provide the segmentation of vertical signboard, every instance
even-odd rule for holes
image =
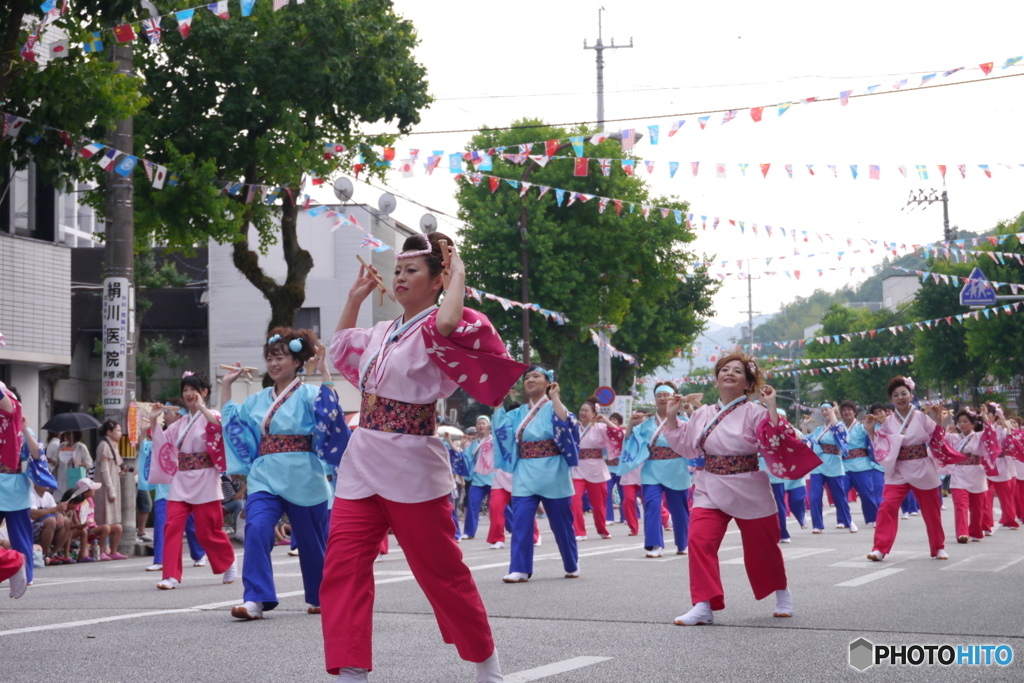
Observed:
[[[129,322],[129,278],[111,277],[104,280],[103,288],[102,365],[102,403],[105,411],[122,411],[126,404],[127,349]]]

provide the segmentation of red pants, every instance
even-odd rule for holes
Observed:
[[[907,484],[884,484],[883,489],[882,502],[878,510],[874,539],[874,548],[885,554],[889,553],[897,535],[900,506],[907,493],[913,490],[925,523],[932,557],[936,556],[938,550],[943,549],[945,536],[942,526],[939,496],[934,488],[920,489]]]
[[[378,496],[355,500],[336,499],[333,506],[321,592],[322,621],[327,672],[337,675],[342,667],[372,668],[372,618],[375,592],[373,566],[383,536],[391,529],[403,549],[408,564],[434,611],[444,642],[455,645],[462,659],[478,663],[485,661],[494,651],[494,644],[485,609],[470,571],[463,561],[460,547],[454,539],[455,531],[450,497],[446,495],[430,501],[412,504],[392,502]]]
[[[489,504],[489,527],[487,539],[487,543],[492,544],[499,542],[505,542],[505,510],[511,499],[511,493],[499,487],[492,487]],[[534,544],[540,540],[539,526],[535,518],[534,523],[535,532],[534,537]]]
[[[1024,521],[1024,480],[1018,479],[1016,481],[1016,501],[1015,510],[1018,519]],[[1024,463],[1018,462],[1017,467],[1024,468]]]
[[[983,533],[981,520],[983,507],[986,501],[986,493],[970,493],[964,489],[954,488],[950,492],[953,500],[955,523],[955,533],[958,538],[966,536],[977,539],[983,538]]]
[[[639,533],[639,528],[637,510],[637,498],[641,489],[640,485],[623,485],[623,498],[620,503],[622,514],[628,526],[630,534],[635,535]]]
[[[984,495],[983,507],[982,512],[981,521],[983,532],[992,532],[994,525],[994,502],[995,490],[993,482],[990,481],[988,490]]]
[[[729,523],[733,518],[721,510],[702,508],[693,508],[690,518],[689,537],[689,565],[691,600],[694,605],[703,601],[709,601],[712,610],[724,610],[725,604],[718,557],[719,549]],[[754,593],[755,599],[759,600],[788,587],[782,552],[779,545],[781,531],[777,513],[758,519],[735,519],[740,531],[745,565],[749,581]]]
[[[995,491],[995,496],[999,499],[1001,510],[1000,524],[1007,527],[1016,528],[1019,526],[1016,520],[1016,493],[1017,483],[1015,479],[1003,482],[989,482],[990,490],[994,487]]]
[[[666,531],[671,530],[671,518],[667,503],[667,497],[664,493],[662,496],[661,519],[662,526]]]
[[[604,512],[606,509],[608,488],[606,482],[595,483],[580,479],[573,479],[575,492],[572,501],[572,510],[575,535],[580,536],[587,536],[583,507],[583,500],[584,492],[588,492],[593,514],[594,522],[598,533],[602,536],[609,536]]]
[[[24,563],[25,557],[19,552],[0,547],[0,582],[4,581],[15,575]]]
[[[183,535],[187,519],[190,513],[194,516],[196,535],[201,545],[208,555],[213,574],[223,574],[236,560],[234,548],[223,529],[223,508],[220,500],[196,505],[179,501],[168,500],[166,509],[165,543],[163,561],[163,578],[174,578],[180,582],[182,578],[182,569]]]

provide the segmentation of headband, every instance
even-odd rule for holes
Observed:
[[[663,389],[663,388],[667,390],[667,393],[675,394],[676,392],[670,385],[664,384],[660,384],[655,387],[654,394],[663,393],[658,390]]]
[[[483,420],[489,425],[491,424],[491,421],[489,417],[485,415],[481,415],[476,418],[476,422]]]
[[[301,352],[304,339],[299,337],[288,342],[287,347],[294,353]],[[277,343],[282,342],[281,334],[275,334],[267,340],[267,346]]]
[[[426,256],[432,253],[433,249],[428,238],[423,238],[426,243],[426,248],[418,251],[406,251],[396,254],[396,259],[405,259]]]
[[[830,403],[826,402],[821,404],[820,408],[827,408],[832,409],[833,407]]]
[[[533,372],[538,372],[542,374],[547,378],[549,382],[554,383],[554,371],[552,370],[543,368],[539,366],[531,366],[523,375]]]

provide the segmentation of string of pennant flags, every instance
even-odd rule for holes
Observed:
[[[149,44],[158,44],[164,41],[165,35],[172,30],[163,26],[163,20],[173,16],[176,23],[174,27],[183,39],[188,39],[196,11],[207,10],[214,16],[227,20],[231,18],[228,0],[218,1],[160,15],[104,28],[90,33],[85,42],[56,41],[50,45],[50,57],[68,57],[71,47],[80,47],[84,53],[96,53],[104,51],[104,37],[108,36],[118,43],[131,43],[144,36]],[[40,7],[45,15],[39,25],[30,35],[20,54],[23,60],[37,63],[35,47],[48,25],[67,12],[68,0],[63,0],[62,8],[56,9],[56,0],[46,0]],[[240,0],[241,17],[250,17],[257,0]],[[290,0],[272,0],[273,11],[278,11],[290,4]],[[305,0],[294,0],[297,5],[305,4]]]
[[[853,359],[833,359],[839,361],[849,361],[839,365],[817,368],[797,369],[787,368],[769,369],[764,371],[765,378],[788,377],[795,377],[799,375],[819,376],[823,374],[833,374],[847,371],[903,364],[913,361],[914,355]],[[676,384],[687,385],[707,385],[715,383],[715,378],[713,374],[702,374],[704,375],[686,376],[668,380]],[[647,377],[636,380],[641,384],[657,382],[666,380]],[[823,359],[812,359],[808,362],[818,361]]]
[[[987,319],[1002,314],[1009,315],[1017,312],[1023,302],[1015,303],[981,309],[950,316],[946,316],[924,321],[903,324],[863,331],[830,335],[825,335],[791,340],[741,344],[739,346],[757,351],[772,346],[782,349],[794,348],[802,348],[807,344],[813,342],[826,345],[831,343],[836,345],[856,339],[875,338],[878,333],[888,332],[894,335],[909,331],[931,329],[943,323],[952,326],[954,322],[962,324],[967,319],[979,320],[983,317]]]
[[[634,366],[636,363],[636,359],[634,355],[623,352],[619,350],[610,343],[602,342],[598,333],[595,329],[591,328],[591,336],[594,343],[596,345],[600,348],[606,348],[611,356],[619,358]]]
[[[1016,295],[1020,290],[1024,290],[1024,284],[994,281],[986,279],[982,279],[951,275],[931,271],[917,270],[913,270],[901,267],[893,267],[897,270],[917,275],[921,278],[922,282],[926,281],[930,276],[936,284],[942,283],[949,284],[959,281],[964,284],[969,284],[978,282],[985,283],[993,287],[998,288],[1008,287]]]
[[[781,274],[790,279],[800,280],[801,276],[810,273],[816,274],[820,277],[824,276],[825,272],[844,271],[849,271],[849,275],[853,275],[858,270],[863,274],[873,274],[881,270],[883,266],[850,266],[848,267],[833,267],[793,270],[769,271],[706,272],[706,275],[722,280],[735,276],[738,280],[744,280],[756,276],[766,276],[771,277]],[[681,273],[676,275],[684,282],[699,276],[693,273]]]

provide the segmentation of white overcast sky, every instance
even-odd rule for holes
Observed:
[[[1024,2],[1001,0],[978,5],[947,0],[841,3],[814,1],[683,3],[673,0],[525,0],[503,3],[462,0],[395,0],[396,12],[414,22],[421,41],[415,55],[427,68],[433,103],[414,134],[396,143],[399,160],[413,147],[421,150],[421,163],[431,150],[462,151],[471,133],[439,134],[426,132],[509,124],[515,117],[532,116],[554,123],[595,119],[595,53],[582,47],[596,38],[598,6],[604,6],[604,40],[635,47],[605,52],[605,118],[632,118],[607,124],[607,130],[661,124],[661,144],[638,143],[636,153],[657,163],[650,180],[654,193],[674,194],[691,203],[694,213],[755,223],[841,236],[830,250],[845,249],[847,236],[921,243],[942,239],[942,205],[903,212],[910,189],[942,188],[935,165],[946,163],[951,222],[969,230],[983,230],[1024,210],[1024,135],[1021,130],[1024,77],[945,87],[937,85],[982,77],[977,64],[995,61],[994,77],[1024,72],[1022,65],[1000,70],[1005,59],[1024,54]],[[754,309],[767,314],[817,287],[831,290],[866,276],[842,271],[811,277],[814,268],[877,264],[879,255],[805,259],[769,267],[805,270],[799,282],[777,275],[754,283]],[[756,125],[745,110],[724,127],[716,113],[702,132],[693,115],[675,137],[668,138],[669,114],[774,104],[813,96],[836,97],[841,89],[861,93],[876,83],[885,91],[906,76],[908,92],[851,100],[846,108],[833,101],[793,107],[781,117],[771,108]],[[721,260],[792,254],[794,242],[724,227],[711,233],[710,221],[694,245]],[[432,176],[403,179],[395,172],[391,185],[407,197],[454,215],[454,186],[445,164]],[[732,277],[717,295],[715,321],[729,326],[746,317],[746,283]],[[399,198],[396,218],[415,227],[425,210]],[[358,184],[354,200],[376,205],[380,191]],[[918,181],[913,165],[929,164],[930,181]],[[882,164],[882,180],[867,180],[869,164]],[[920,75],[938,71],[940,76],[917,92]],[[727,162],[727,179],[715,179],[714,164]],[[668,179],[668,161],[682,162],[675,179]],[[945,80],[940,72],[962,66],[970,68]],[[457,223],[441,218],[440,229],[457,233]],[[820,244],[799,246],[801,253],[827,250]],[[773,164],[766,181],[757,169],[759,163]],[[692,178],[689,161],[701,161],[700,176]],[[969,164],[967,180],[960,179],[956,164]],[[977,164],[990,164],[994,177],[986,179]],[[857,164],[861,179],[851,181],[849,164]],[[825,164],[839,165],[839,179],[833,179]],[[904,181],[895,167],[907,165],[910,179]],[[740,177],[740,163],[750,163],[746,178]],[[794,164],[794,181],[782,168]],[[807,163],[814,164],[816,177],[807,175]]]

